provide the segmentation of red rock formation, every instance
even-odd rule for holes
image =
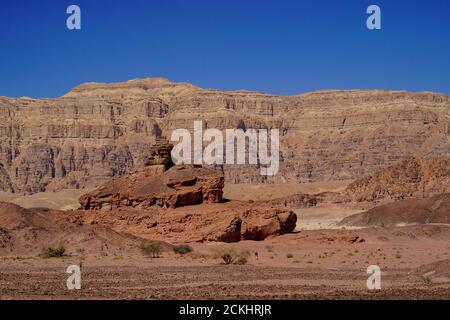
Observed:
[[[214,241],[227,242],[234,242],[242,240],[263,240],[268,237],[289,233],[293,231],[298,217],[291,211],[277,209],[272,207],[259,206],[246,202],[230,201],[223,203],[206,203],[175,208],[161,208],[156,205],[145,210],[126,206],[107,211],[101,210],[82,210],[66,212],[53,212],[53,219],[67,221],[80,225],[96,225],[108,227],[120,233],[132,234],[144,238],[172,243]]]
[[[214,170],[192,165],[174,166],[163,172],[160,165],[152,165],[144,168],[124,177],[114,179],[100,188],[81,197],[80,202],[83,210],[54,215],[57,220],[66,220],[79,225],[91,224],[107,226],[119,232],[123,232],[154,240],[160,240],[174,242],[209,241],[235,242],[241,240],[263,240],[267,237],[291,232],[295,229],[297,217],[293,212],[277,209],[267,204],[235,201],[222,202],[222,190],[224,186],[223,174]]]
[[[222,191],[224,180],[222,174],[214,170],[190,165],[180,165],[171,168],[165,172],[157,166],[150,166],[145,168],[130,175],[114,179],[104,185],[80,198],[81,207],[86,210],[93,209],[112,209],[126,206],[137,207],[143,209],[156,205],[162,207],[176,208],[179,207],[199,204],[205,202],[220,202],[222,199]]]

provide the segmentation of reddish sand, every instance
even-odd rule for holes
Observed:
[[[401,228],[379,228],[375,229],[307,231],[276,237],[262,241],[242,241],[234,244],[212,243],[191,243],[194,251],[185,255],[178,255],[166,249],[160,258],[148,258],[137,252],[120,254],[106,250],[95,254],[46,259],[35,257],[4,256],[0,265],[0,299],[74,299],[259,299],[341,299],[345,298],[366,299],[450,299],[450,228],[446,226],[416,226]],[[214,248],[232,247],[236,250],[248,250],[251,254],[247,265],[223,265],[220,259],[213,257]],[[73,291],[66,289],[66,266],[78,263],[82,262],[82,289]],[[381,290],[368,290],[366,286],[366,269],[371,264],[379,265],[382,271]],[[255,258],[254,252],[258,252],[258,259]]]

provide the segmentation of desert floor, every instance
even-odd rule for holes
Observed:
[[[192,243],[193,252],[183,255],[168,251],[163,252],[159,258],[144,257],[138,249],[133,252],[108,252],[98,247],[98,254],[76,255],[46,259],[36,256],[20,256],[12,255],[0,257],[0,299],[421,299],[450,299],[450,225],[409,226],[393,228],[377,228],[351,229],[336,225],[339,220],[358,211],[338,208],[297,209],[299,219],[295,233],[270,238],[263,241],[243,241],[231,244],[219,243]],[[53,204],[55,208],[74,206],[78,193],[68,191],[58,195],[46,193],[14,199],[22,205]],[[237,251],[248,251],[250,255],[247,265],[224,265],[221,259],[216,257],[214,252],[222,248],[231,248]],[[67,290],[66,281],[69,276],[66,272],[67,266],[82,263],[81,290]],[[381,270],[381,290],[368,290],[366,284],[368,278],[367,269],[368,265],[378,265]],[[307,185],[300,188],[313,191],[341,188],[341,185],[333,185],[327,189],[319,185]],[[265,189],[257,194],[265,198],[275,197],[276,189]],[[228,196],[243,194],[238,190],[228,189]]]
[[[361,243],[349,243],[347,231],[336,230],[332,231],[305,231],[259,242],[247,241],[233,244],[203,243],[191,244],[195,251],[184,255],[178,255],[171,252],[163,252],[160,258],[147,258],[138,253],[118,255],[99,254],[84,257],[74,256],[59,258],[43,259],[39,257],[13,256],[0,258],[0,299],[201,299],[419,299],[450,299],[450,245],[448,241],[434,240],[410,241],[407,237],[394,241],[376,241],[377,232],[372,230],[364,234],[368,239]],[[237,251],[246,250],[252,254],[247,265],[224,265],[213,253],[216,248],[231,247]],[[69,275],[65,273],[68,265],[82,263],[82,290],[67,290],[66,281]],[[381,290],[368,290],[366,286],[368,265],[377,264],[381,269]],[[389,237],[393,234],[390,230],[384,230],[384,236]],[[401,230],[407,234],[415,230]],[[253,254],[258,251],[258,260]]]
[[[223,190],[224,192],[224,198],[236,200],[244,200],[242,201],[252,200],[256,201],[261,200],[271,200],[297,194],[301,193],[308,194],[315,194],[323,192],[338,192],[344,190],[352,180],[341,180],[339,181],[315,182],[296,184],[290,183],[268,184],[226,184]]]

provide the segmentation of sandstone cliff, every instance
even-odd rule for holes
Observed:
[[[450,155],[450,96],[431,93],[411,93],[399,91],[323,91],[285,97],[256,92],[242,91],[228,92],[199,88],[190,84],[171,82],[165,79],[139,79],[121,83],[89,83],[78,86],[62,97],[55,99],[40,99],[0,97],[0,190],[28,193],[100,185],[113,177],[121,176],[143,165],[150,158],[151,147],[159,136],[170,137],[171,131],[177,128],[193,128],[194,120],[202,119],[206,128],[280,128],[280,173],[273,177],[259,176],[259,169],[253,166],[228,166],[224,168],[225,180],[232,183],[275,182],[299,182],[350,179],[370,174],[379,169],[411,156]]]

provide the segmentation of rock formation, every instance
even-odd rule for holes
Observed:
[[[222,201],[224,182],[223,173],[196,165],[176,165],[164,172],[159,164],[144,167],[126,176],[114,179],[93,191],[80,197],[81,210],[54,214],[56,220],[68,221],[78,225],[101,225],[122,233],[132,234],[144,238],[173,242],[210,241],[233,242],[244,240],[263,240],[268,237],[292,232],[296,228],[297,215],[291,211],[278,209],[264,202],[259,203],[236,201]]]
[[[12,98],[0,97],[0,190],[30,193],[46,190],[100,186],[112,177],[119,177],[146,164],[158,136],[170,137],[172,130],[179,128],[192,129],[194,120],[201,119],[205,127],[222,129],[235,128],[280,128],[280,173],[273,177],[260,176],[258,167],[250,165],[231,165],[224,168],[225,180],[230,183],[281,182],[300,182],[351,179],[370,174],[377,170],[412,156],[450,155],[450,98],[446,95],[430,93],[411,93],[399,91],[323,91],[284,97],[249,91],[224,91],[204,89],[185,83],[176,83],[163,79],[139,79],[121,83],[89,83],[78,86],[62,97],[55,99]]]
[[[216,241],[223,242],[236,242],[242,240],[263,240],[268,237],[290,233],[295,229],[297,218],[296,214],[291,211],[237,201],[231,201],[223,203],[212,203],[174,208],[161,208],[156,205],[145,210],[126,206],[107,211],[103,210],[83,210],[55,213],[53,219],[67,221],[79,225],[97,225],[110,228],[120,233],[130,234],[152,240],[157,240],[174,243]]]
[[[195,205],[205,202],[221,202],[224,183],[223,175],[214,170],[191,165],[181,165],[172,167],[167,171],[158,170],[158,166],[148,166],[130,175],[114,179],[97,189],[81,197],[80,202],[83,209],[105,209],[109,210],[125,206],[135,207],[144,209],[156,205],[163,207],[175,208],[183,206]]]
[[[369,176],[358,179],[349,185],[345,193],[349,198],[348,200],[355,202],[370,202],[374,203],[400,200],[410,198],[424,198],[450,192],[450,157],[446,156],[441,157],[415,158],[404,160],[386,168],[376,172]]]
[[[379,206],[365,212],[353,215],[342,220],[340,225],[363,226],[381,226],[385,227],[392,226],[410,224],[450,224],[450,194],[443,194],[432,197],[421,199],[410,199]]]

